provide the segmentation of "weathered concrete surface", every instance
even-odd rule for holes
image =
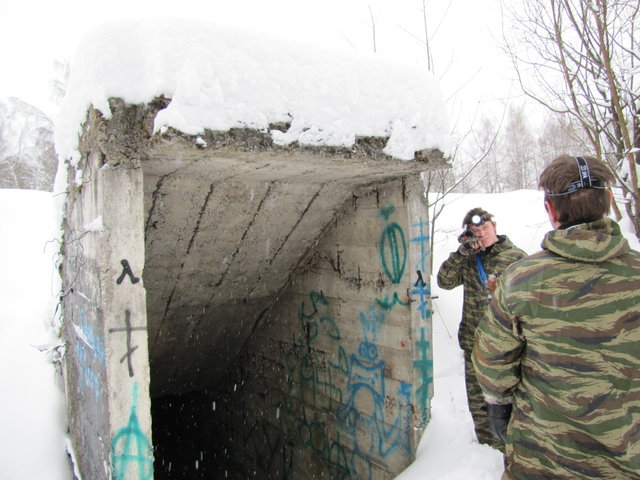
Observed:
[[[426,209],[420,198],[421,187],[401,179],[364,188],[346,204],[292,274],[291,278],[221,382],[213,390],[181,398],[169,397],[158,403],[157,418],[164,427],[154,430],[161,446],[156,459],[179,470],[185,478],[224,478],[225,472],[216,466],[234,467],[230,478],[347,478],[392,479],[412,461],[417,443],[428,416],[428,403],[432,392],[429,293],[429,260]],[[157,478],[172,478],[166,468],[156,470]],[[191,457],[184,458],[180,444],[187,441]],[[200,435],[206,436],[199,449],[190,440]],[[201,456],[196,470],[194,452]],[[173,420],[167,420],[173,410]]]
[[[151,149],[143,165],[145,175],[146,247],[145,284],[148,291],[148,310],[152,369],[166,372],[161,378],[152,378],[153,396],[198,390],[215,383],[232,361],[259,321],[272,305],[295,267],[346,203],[356,198],[360,189],[393,178],[401,178],[425,166],[376,158],[350,158],[306,151],[234,151],[229,148],[210,151],[200,149],[177,138],[172,138]],[[177,158],[183,165],[178,167],[171,161]]]
[[[64,324],[63,337],[66,342],[65,373],[71,435],[74,440],[75,462],[83,478],[105,479],[110,478],[152,478],[153,469],[146,317],[146,295],[140,277],[144,267],[143,204],[143,177],[141,168],[132,168],[131,164],[112,166],[102,164],[103,156],[92,151],[86,157],[68,198],[64,237],[65,255],[63,270],[64,290]]]
[[[381,139],[364,139],[350,150],[273,147],[267,133],[241,130],[191,137],[172,131],[151,135],[153,116],[167,102],[162,99],[148,106],[132,106],[113,99],[110,121],[91,111],[81,145],[83,186],[70,194],[66,238],[78,238],[65,249],[65,284],[70,288],[84,281],[95,313],[90,322],[97,342],[104,342],[108,361],[96,371],[103,397],[79,396],[71,401],[71,416],[80,419],[74,434],[78,450],[100,438],[85,471],[98,480],[121,467],[113,458],[119,425],[131,421],[126,412],[136,413],[144,440],[151,442],[150,415],[146,396],[149,383],[154,405],[154,438],[183,445],[188,458],[195,437],[213,443],[225,424],[236,443],[224,447],[242,450],[249,423],[281,432],[267,437],[281,445],[295,445],[280,452],[293,463],[289,469],[275,468],[266,453],[270,440],[254,453],[253,462],[273,478],[284,478],[305,463],[314,474],[329,475],[333,470],[331,457],[295,437],[294,424],[303,425],[317,415],[340,455],[338,466],[340,478],[361,478],[366,469],[370,478],[392,478],[410,462],[416,443],[412,430],[426,423],[430,393],[428,279],[419,280],[416,270],[427,271],[428,253],[423,250],[427,218],[417,180],[420,171],[444,165],[440,152],[424,152],[416,162],[394,161],[380,153]],[[344,345],[312,345],[307,329],[318,328],[318,319],[301,321],[299,307],[317,297],[316,292],[341,311],[334,314]],[[305,380],[308,358],[323,368],[333,361],[344,373],[338,384],[342,405],[309,402],[308,395],[320,387]],[[234,374],[250,369],[243,401],[224,407],[230,416],[219,425],[182,418],[184,407],[197,397],[193,410],[206,413],[219,396],[221,402],[239,388]],[[286,404],[287,427],[262,419],[254,396],[262,397],[269,414]],[[82,384],[83,356],[68,357],[70,391]],[[374,343],[360,322],[363,316],[384,317],[385,328],[378,324]],[[237,467],[231,478],[241,478],[245,468],[228,456],[211,468]],[[65,312],[79,312],[84,298],[75,292],[65,299]],[[353,373],[358,369],[371,372],[366,362],[376,366],[366,381],[377,385],[361,387]],[[102,215],[105,233],[84,233],[85,225]],[[67,324],[67,342],[75,346],[82,337]],[[199,432],[180,437],[179,430],[191,421]],[[156,478],[176,478],[157,466],[164,460],[156,458]],[[285,398],[282,404],[266,393],[270,385]],[[92,413],[85,418],[74,413],[88,402]],[[204,459],[185,458],[184,464],[204,466]],[[99,430],[94,438],[89,417],[95,414]],[[185,478],[205,478],[203,467]],[[295,387],[289,382],[295,369],[301,369]],[[299,354],[306,349],[318,353],[307,358]],[[150,371],[144,344],[148,337]],[[265,371],[269,364],[279,365],[279,370]],[[384,447],[371,446],[384,440]]]

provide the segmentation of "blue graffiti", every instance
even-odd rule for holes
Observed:
[[[391,216],[395,211],[395,207],[393,205],[389,205],[389,206],[381,208],[380,210],[380,214],[383,218],[387,222]]]
[[[90,353],[89,355],[90,350],[81,342],[76,342],[74,349],[78,365],[79,383],[93,394],[95,400],[98,401],[102,394],[101,382],[99,378],[92,367],[89,363]]]
[[[383,231],[380,240],[380,256],[384,271],[393,284],[399,284],[404,273],[407,257],[407,246],[405,240],[404,233],[401,227],[395,222],[390,222]]]
[[[425,227],[429,227],[429,221],[424,221],[421,217],[418,222],[412,225],[419,228],[419,235],[410,239],[410,242],[414,243],[418,243],[420,247],[420,256],[419,260],[416,264],[415,269],[424,272],[427,270],[426,267],[426,260],[431,251],[426,247],[430,240],[430,236],[424,230]]]
[[[85,309],[81,307],[79,310],[80,322],[80,332],[77,332],[83,337],[82,340],[92,349],[95,359],[101,364],[105,364],[106,355],[105,354],[104,338],[101,336],[96,334],[91,324],[86,321],[86,314]]]
[[[385,319],[385,312],[372,305],[366,314],[361,312],[360,317],[365,340],[359,344],[358,353],[350,356],[350,372],[347,388],[349,396],[347,403],[338,410],[338,418],[342,423],[345,430],[352,435],[353,447],[350,463],[350,470],[354,478],[370,478],[372,474],[370,459],[378,456],[385,457],[392,451],[398,448],[405,450],[407,454],[412,454],[409,434],[411,385],[402,381],[397,392],[398,404],[406,407],[399,410],[398,415],[392,424],[386,420],[384,410],[386,395],[386,384],[384,374],[385,361],[381,359],[375,342],[379,331]],[[363,430],[369,433],[362,435]]]
[[[152,447],[147,437],[140,427],[137,415],[137,404],[138,390],[137,383],[133,383],[132,404],[128,424],[117,431],[112,440],[112,465],[113,471],[112,478],[115,480],[151,480],[153,477],[153,460]]]
[[[102,394],[102,390],[100,378],[96,372],[106,364],[106,358],[104,340],[101,336],[97,334],[92,326],[86,319],[86,310],[80,306],[79,311],[79,325],[72,324],[75,331],[76,335],[81,341],[75,342],[74,350],[78,367],[79,383],[81,385],[92,393],[95,400],[98,401]]]
[[[319,330],[334,340],[339,340],[341,337],[339,329],[334,320],[328,315],[321,315],[319,319],[315,318],[319,316],[319,308],[322,306],[327,307],[329,303],[322,291],[312,291],[309,295],[311,302],[311,312],[307,312],[307,308],[305,302],[301,303],[298,310],[298,317],[302,330],[307,333],[307,343],[309,344],[313,342],[319,334]]]
[[[382,299],[376,299],[375,301],[378,306],[386,311],[391,310],[394,306],[398,304],[404,306],[410,306],[410,302],[403,302],[395,291],[390,301],[389,299],[389,295],[387,295]]]
[[[432,360],[428,358],[428,352],[430,349],[430,344],[425,337],[425,328],[421,326],[421,339],[416,342],[416,348],[420,355],[420,359],[413,362],[414,368],[420,372],[421,383],[419,387],[416,391],[416,396],[422,412],[422,421],[423,427],[428,422],[428,413],[429,393],[430,387],[433,381],[432,370],[433,364]]]
[[[343,347],[338,346],[338,354],[337,363],[328,361],[328,368],[324,368],[313,359],[317,358],[310,349],[297,358],[291,353],[285,354],[285,361],[288,372],[287,379],[289,387],[293,388],[294,379],[297,371],[298,379],[302,387],[300,394],[302,400],[316,407],[318,399],[318,393],[323,392],[322,399],[328,402],[328,408],[332,408],[334,403],[341,403],[343,399],[342,389],[337,386],[335,377],[347,376],[349,367],[346,354]],[[298,309],[298,318],[301,331],[306,334],[304,342],[310,348],[315,341],[321,334],[334,341],[339,341],[341,337],[340,330],[334,320],[328,313],[329,302],[322,291],[311,291],[309,297],[312,308],[308,308],[305,302],[301,302]]]

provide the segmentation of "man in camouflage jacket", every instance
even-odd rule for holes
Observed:
[[[564,155],[551,162],[541,175],[540,185],[545,191],[545,205],[554,230],[545,235],[541,251],[508,267],[498,285],[486,317],[478,328],[473,359],[479,381],[486,395],[495,433],[506,440],[505,479],[600,479],[623,480],[640,479],[640,254],[630,249],[617,224],[605,216],[609,210],[611,192],[605,187],[614,181],[605,164],[591,157],[571,157]]]
[[[467,213],[463,220],[463,233],[459,236],[460,246],[443,263],[438,271],[437,282],[440,287],[449,290],[462,285],[464,289],[463,311],[458,333],[459,344],[464,353],[465,363],[465,377],[468,403],[479,442],[488,444],[503,451],[504,445],[495,439],[490,431],[487,415],[487,407],[473,369],[471,358],[475,330],[487,307],[496,278],[500,276],[506,267],[518,259],[525,257],[526,253],[517,247],[505,236],[496,234],[496,224],[492,219],[492,215],[480,208],[474,208]]]

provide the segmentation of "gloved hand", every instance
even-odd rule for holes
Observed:
[[[503,443],[506,443],[507,428],[510,418],[512,410],[512,404],[507,404],[503,405],[487,403],[487,410],[490,429],[494,436]]]
[[[458,251],[461,255],[466,256],[477,253],[480,249],[480,244],[474,237],[470,230],[466,230],[458,237],[458,241],[460,244]]]

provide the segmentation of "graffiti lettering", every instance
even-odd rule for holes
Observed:
[[[123,267],[123,271],[115,282],[119,285],[124,281],[125,276],[129,276],[132,284],[137,284],[140,280],[140,278],[135,276],[127,259],[120,260]]]

